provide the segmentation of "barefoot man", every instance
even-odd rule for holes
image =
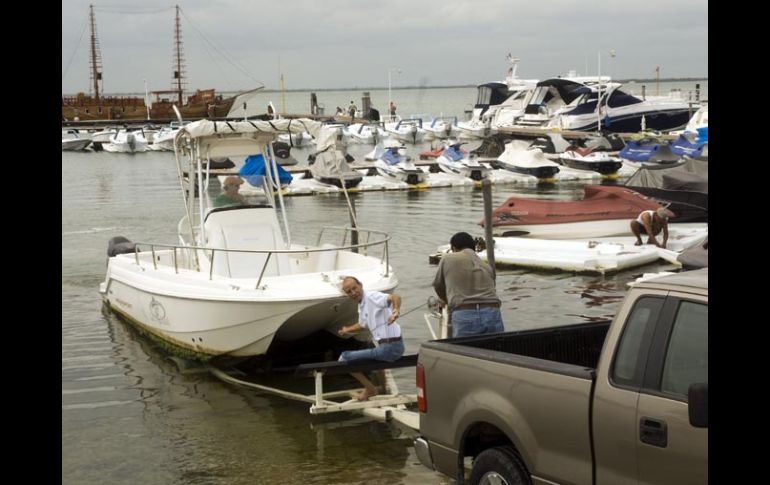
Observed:
[[[388,294],[376,291],[365,291],[361,283],[357,278],[350,276],[343,279],[342,289],[350,298],[358,302],[359,322],[349,326],[343,326],[338,332],[341,336],[358,331],[365,328],[370,330],[372,337],[377,343],[377,348],[352,351],[345,351],[340,354],[339,361],[352,361],[370,359],[392,362],[400,358],[404,352],[404,346],[401,334],[401,328],[395,321],[400,314],[401,298],[395,294]],[[379,390],[362,372],[356,372],[351,374],[366,388],[356,396],[357,400],[364,401],[378,394]],[[379,371],[380,385],[385,386],[384,371]]]
[[[648,237],[646,244],[651,244],[665,249],[668,238],[668,225],[669,213],[665,208],[661,207],[655,211],[647,210],[642,212],[636,219],[631,221],[630,227],[636,239],[635,245],[642,245],[641,234],[643,231]],[[662,230],[663,234],[662,244],[659,244],[656,237]]]

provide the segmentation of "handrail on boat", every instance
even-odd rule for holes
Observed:
[[[336,226],[324,226],[319,233],[317,240],[317,246],[319,246],[324,233],[328,229],[344,230],[342,245],[327,248],[307,249],[254,250],[204,247],[200,246],[184,246],[176,244],[171,244],[136,242],[134,250],[135,259],[137,266],[141,266],[139,256],[139,246],[149,246],[153,263],[153,268],[157,270],[157,263],[156,248],[165,248],[173,250],[173,259],[175,272],[178,273],[177,250],[211,251],[209,274],[209,280],[213,280],[213,261],[217,252],[232,253],[244,253],[267,254],[257,281],[255,289],[258,289],[267,267],[273,254],[285,254],[318,253],[345,250],[364,249],[363,254],[367,254],[366,249],[373,246],[383,245],[383,251],[380,261],[385,263],[385,277],[389,276],[389,244],[390,236],[382,231],[368,229]],[[356,244],[347,244],[347,234],[352,232],[365,233],[365,242]],[[384,236],[383,238],[370,242],[372,234],[378,234]],[[201,271],[199,266],[196,271]]]

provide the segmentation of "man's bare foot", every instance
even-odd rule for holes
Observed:
[[[361,401],[365,401],[369,399],[369,398],[377,395],[378,394],[378,390],[376,388],[371,390],[367,389],[366,389],[360,393],[355,397],[356,400]]]
[[[636,241],[634,245],[637,246],[642,245],[642,243],[639,239],[638,241]]]

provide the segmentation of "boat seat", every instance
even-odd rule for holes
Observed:
[[[338,251],[326,251],[318,253],[318,261],[316,267],[316,271],[319,272],[333,271],[336,267]],[[337,247],[334,245],[329,243],[325,243],[320,246],[321,249],[331,249]]]
[[[208,246],[218,248],[245,250],[260,250],[264,251],[285,249],[283,237],[272,208],[253,215],[256,217],[239,217],[238,213],[248,209],[242,209],[235,211],[211,212],[205,222]],[[215,252],[213,263],[213,274],[220,276],[234,278],[259,278],[268,255],[267,253],[227,252]],[[264,273],[264,277],[286,275],[292,273],[287,254],[274,254],[270,256]]]

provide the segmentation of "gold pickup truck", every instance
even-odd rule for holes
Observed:
[[[415,441],[416,454],[425,466],[452,477],[460,484],[563,484],[706,484],[708,478],[708,268],[650,279],[631,286],[614,320],[552,328],[432,341],[421,345],[417,367],[418,406],[420,411],[420,435]]]

